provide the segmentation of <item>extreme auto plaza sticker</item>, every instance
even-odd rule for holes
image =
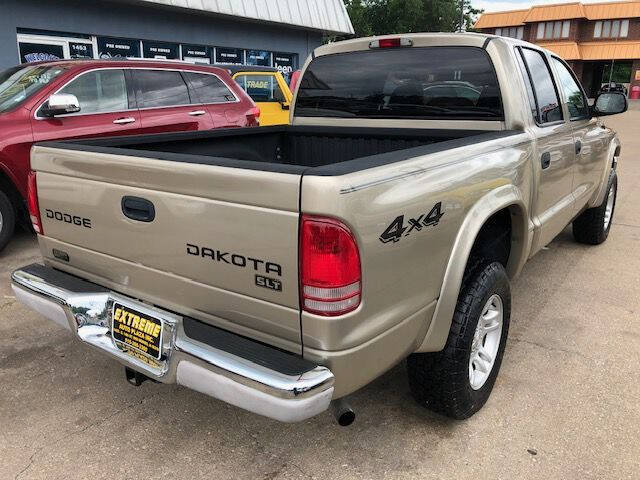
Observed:
[[[114,303],[113,310],[112,333],[113,338],[120,349],[148,363],[149,357],[156,359],[160,359],[161,355],[162,335],[162,321],[158,319],[142,313],[134,309],[118,303]],[[155,361],[151,364],[155,365]]]

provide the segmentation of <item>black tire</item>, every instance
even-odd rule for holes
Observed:
[[[16,215],[15,210],[10,200],[4,192],[0,191],[0,251],[5,247],[11,238],[14,232]]]
[[[586,210],[577,217],[573,222],[572,227],[574,239],[580,243],[595,245],[603,243],[608,237],[613,222],[613,218],[617,196],[617,176],[616,171],[612,169],[608,181],[605,197],[601,205]],[[608,224],[605,227],[605,219],[608,201],[608,195],[613,187],[613,203]]]
[[[441,352],[412,354],[407,361],[410,388],[415,399],[426,408],[454,419],[465,419],[477,412],[486,402],[491,392],[502,361],[508,332],[511,307],[510,284],[504,268],[500,263],[494,262],[468,276],[460,291],[448,339],[445,347]],[[495,293],[502,299],[503,311],[502,330],[494,363],[483,385],[478,389],[472,389],[469,370],[470,356],[476,328],[485,305]]]

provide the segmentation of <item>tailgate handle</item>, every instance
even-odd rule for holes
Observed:
[[[133,220],[144,222],[150,222],[154,220],[155,216],[155,208],[152,202],[143,198],[131,196],[123,196],[121,203],[122,211],[125,216]]]

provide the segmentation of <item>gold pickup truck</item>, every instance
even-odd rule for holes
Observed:
[[[303,420],[334,406],[341,425],[355,418],[346,397],[406,358],[411,391],[420,404],[454,418],[467,418],[483,406],[493,387],[503,357],[511,313],[510,281],[528,260],[571,222],[576,241],[596,245],[606,240],[611,228],[617,192],[616,162],[621,148],[617,137],[597,117],[626,111],[626,99],[618,93],[604,93],[591,106],[568,64],[550,52],[518,40],[475,34],[406,34],[337,42],[317,48],[306,63],[292,108],[292,125],[46,143],[33,147],[28,204],[44,261],[13,272],[13,287],[19,300],[67,329],[83,343],[125,365],[126,379],[135,385],[149,378],[162,383],[176,383],[262,415],[288,422]]]

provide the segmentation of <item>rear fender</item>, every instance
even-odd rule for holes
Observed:
[[[477,236],[486,221],[495,213],[505,208],[509,208],[512,222],[511,251],[507,267],[507,272],[511,278],[519,274],[526,260],[531,244],[533,226],[528,220],[527,212],[521,191],[513,185],[506,185],[490,192],[477,201],[467,214],[457,235],[446,269],[437,305],[427,332],[416,352],[432,352],[441,350],[445,347],[468,259]]]
[[[603,170],[599,187],[588,203],[589,208],[601,205],[607,192],[606,189],[611,168],[613,168],[615,159],[613,158],[619,156],[620,145],[620,141],[616,135],[612,140],[609,146],[607,156],[607,161]]]

